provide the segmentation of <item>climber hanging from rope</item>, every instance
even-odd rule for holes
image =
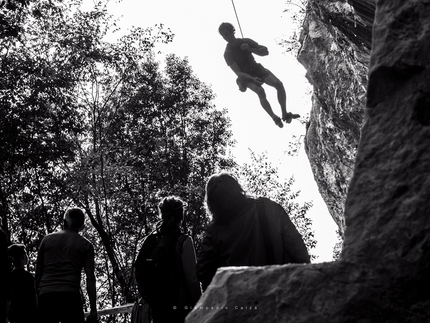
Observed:
[[[253,54],[261,56],[269,55],[267,47],[261,45],[249,38],[236,38],[235,33],[235,29],[232,24],[224,22],[219,27],[219,32],[223,38],[228,42],[224,53],[224,57],[227,64],[234,72],[237,76],[236,82],[240,91],[245,92],[248,87],[258,95],[261,105],[273,120],[278,127],[283,128],[282,120],[287,123],[291,123],[292,119],[300,118],[300,115],[287,112],[286,105],[286,93],[282,82],[270,71],[255,61]],[[266,84],[273,87],[277,90],[278,101],[281,107],[282,115],[282,119],[274,113],[266,97],[265,91],[261,84]]]

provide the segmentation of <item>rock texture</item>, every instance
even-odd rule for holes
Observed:
[[[351,322],[368,323],[413,323],[430,322],[430,233],[430,54],[430,0],[378,0],[373,35],[372,52],[370,60],[368,93],[361,139],[358,147],[354,173],[349,188],[345,208],[346,228],[344,246],[340,259],[334,262],[308,265],[292,265],[252,268],[225,268],[219,271],[207,291],[187,318],[186,322],[283,322],[306,323],[322,322],[339,323]]]
[[[305,139],[305,148],[320,192],[333,218],[337,224],[342,236],[345,229],[344,208],[347,191],[353,172],[356,150],[360,136],[365,104],[368,69],[371,41],[371,34],[375,8],[375,0],[359,1],[309,1],[307,13],[301,38],[302,45],[297,58],[307,70],[307,78],[313,86],[313,103]]]

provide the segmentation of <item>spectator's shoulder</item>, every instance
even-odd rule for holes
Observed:
[[[271,206],[276,208],[280,208],[283,209],[281,205],[277,202],[274,201],[267,198],[265,199],[267,204]]]
[[[257,201],[261,201],[265,207],[266,213],[272,214],[276,214],[278,215],[282,214],[286,214],[286,213],[283,207],[278,203],[267,198],[263,198],[258,198]]]
[[[50,240],[55,239],[60,236],[63,231],[54,231],[56,232],[52,232],[48,234],[43,237],[42,242],[45,242]]]
[[[210,236],[215,234],[220,230],[219,225],[212,221],[211,221],[208,226],[206,230],[206,235],[208,235]]]
[[[87,248],[91,250],[94,250],[94,247],[92,243],[85,237],[79,234],[79,239],[82,244]]]
[[[265,207],[279,207],[281,206],[277,203],[273,201],[268,198],[264,197],[259,197],[255,199],[256,202],[263,203]]]

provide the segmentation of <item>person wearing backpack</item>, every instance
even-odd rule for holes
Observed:
[[[196,256],[192,238],[182,233],[180,226],[184,217],[184,211],[186,204],[176,196],[169,196],[161,200],[158,207],[161,220],[157,226],[156,230],[146,237],[140,250],[135,265],[135,274],[139,292],[143,299],[149,304],[152,317],[154,323],[167,323],[184,322],[186,316],[197,302],[201,295],[201,287],[196,275]]]
[[[301,263],[310,263],[310,258],[306,247],[301,236],[285,211],[282,206],[266,198],[255,199],[247,196],[238,181],[231,175],[227,173],[221,173],[210,176],[206,186],[206,204],[207,210],[212,216],[212,220],[203,239],[201,250],[199,254],[197,268],[197,276],[202,284],[203,290],[207,288],[219,267],[232,266],[262,266],[274,264]]]
[[[82,323],[92,321],[97,321],[97,304],[94,250],[93,244],[79,233],[85,227],[85,214],[83,209],[72,207],[65,212],[63,220],[63,229],[46,235],[42,240],[39,247],[36,264],[35,279],[36,290],[38,298],[40,321],[44,323]],[[86,320],[84,319],[83,300],[81,293],[81,272],[85,271],[86,281],[86,286],[90,307],[90,313]]]

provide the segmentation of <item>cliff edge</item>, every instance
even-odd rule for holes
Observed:
[[[344,207],[348,188],[353,172],[357,146],[360,138],[365,105],[372,31],[375,9],[375,1],[336,1],[325,0],[321,1],[309,1],[301,35],[301,47],[298,54],[298,59],[307,71],[306,77],[313,87],[312,107],[305,137],[305,148],[319,191],[339,229],[342,236],[345,230]]]

